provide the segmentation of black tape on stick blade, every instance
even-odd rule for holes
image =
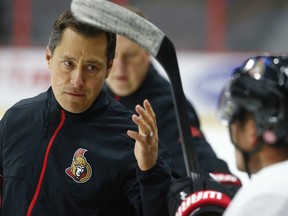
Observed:
[[[71,11],[78,20],[97,27],[106,31],[112,32],[116,34],[122,35],[139,44],[151,54],[162,66],[165,70],[170,80],[173,100],[175,106],[178,126],[182,142],[182,149],[188,178],[189,177],[194,178],[193,173],[198,173],[198,160],[192,138],[188,117],[188,113],[186,105],[186,99],[183,91],[182,86],[176,53],[173,43],[169,39],[159,28],[144,18],[125,8],[112,2],[104,0],[72,0],[71,7]]]

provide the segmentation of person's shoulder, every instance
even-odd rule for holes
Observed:
[[[133,111],[127,108],[119,102],[114,99],[106,93],[105,92],[107,99],[108,103],[107,104],[107,108],[105,112],[103,113],[102,117],[104,117],[106,122],[109,121],[109,122],[111,121],[116,123],[117,122],[122,122],[123,125],[134,125],[133,121],[132,120]]]
[[[245,187],[241,188],[232,201],[229,205],[225,212],[224,216],[231,216],[231,215],[235,216],[256,215],[266,216],[275,215],[285,215],[283,213],[288,211],[288,200],[287,195],[283,195],[275,193],[268,193],[264,191],[266,190],[261,191],[254,187],[257,182],[251,183],[249,187]]]
[[[253,175],[250,181],[246,182],[238,192],[233,200],[233,202],[237,203],[237,206],[243,205],[244,206],[246,202],[247,204],[256,200],[260,201],[261,200],[262,204],[270,197],[274,197],[274,199],[286,197],[285,199],[288,200],[288,196],[287,192],[288,188],[288,175],[285,174],[286,171],[288,166],[288,161],[278,163],[265,168],[259,171],[258,173]],[[284,170],[283,167],[287,167]],[[280,166],[282,169],[279,169]]]
[[[47,98],[47,96],[46,91],[35,96],[28,98],[23,99],[17,102],[11,107],[7,110],[10,111],[18,111],[22,109],[28,108],[31,109],[35,108],[36,109],[40,107],[36,104],[43,103]]]
[[[148,70],[146,78],[141,87],[145,89],[145,92],[149,91],[150,92],[165,92],[170,91],[170,82],[160,74],[158,70],[152,65],[154,64],[150,64]]]
[[[277,193],[281,194],[282,193],[287,194],[286,196],[288,197],[288,195],[286,192],[288,189],[288,174],[286,171],[288,168],[288,160],[276,163],[264,168],[254,175],[256,176],[252,176],[252,183],[253,183],[252,187],[254,187],[258,188],[264,193],[269,193],[269,194],[273,193]]]
[[[154,65],[150,65],[147,77],[142,86],[143,92],[145,92],[146,95],[149,95],[149,99],[154,98],[157,100],[165,100],[172,101],[172,95],[170,83],[168,80],[161,75],[160,74],[153,66]]]
[[[138,129],[132,120],[132,118],[133,112],[125,107],[119,102],[115,100],[110,96],[107,93],[103,92],[101,97],[105,97],[105,108],[103,112],[101,112],[101,116],[97,115],[97,121],[102,121],[103,123],[103,127],[108,127],[113,131],[118,131],[119,133],[125,131],[125,135],[128,129],[134,130]]]
[[[30,98],[23,99],[16,103],[7,110],[4,114],[1,120],[5,121],[5,120],[13,122],[14,119],[16,121],[21,119],[22,120],[27,118],[27,116],[34,116],[37,111],[39,110],[44,106],[46,98],[47,97],[45,93],[42,93],[38,95]]]
[[[46,92],[42,92],[44,93],[41,93],[35,96],[28,98],[23,99],[13,105],[12,107],[16,108],[17,107],[27,106],[32,105],[36,103],[42,102],[43,101],[47,99],[47,95]]]
[[[129,117],[131,117],[133,113],[130,109],[127,108],[122,104],[114,99],[109,95],[105,92],[108,102],[107,111],[110,113],[112,113],[118,116]]]

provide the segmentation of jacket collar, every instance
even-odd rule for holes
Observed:
[[[94,116],[100,115],[107,107],[109,105],[110,101],[109,97],[105,91],[101,90],[98,96],[92,105],[89,109],[82,113],[76,114],[69,112],[65,110],[66,115],[66,119],[81,120],[86,120]],[[57,112],[58,113],[62,108],[56,99],[51,87],[47,90],[48,106],[49,111],[53,113]]]

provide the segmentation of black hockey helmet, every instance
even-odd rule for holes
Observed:
[[[240,111],[243,110],[250,112],[254,115],[256,123],[258,136],[267,144],[271,144],[279,146],[283,144],[288,144],[288,72],[288,56],[256,56],[245,61],[243,65],[234,69],[231,79],[222,91],[218,104],[217,115],[221,122],[227,125],[231,124],[235,120],[241,118]]]

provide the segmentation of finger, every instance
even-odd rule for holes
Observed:
[[[142,106],[138,105],[136,107],[136,111],[148,124],[152,124],[153,123],[153,119],[152,118],[149,114]]]
[[[139,134],[140,134],[145,137],[147,137],[147,135],[149,135],[152,130],[151,129],[151,128],[142,117],[143,116],[138,116],[134,114],[132,117],[133,122],[136,124],[137,124],[139,130]]]
[[[154,124],[156,124],[156,116],[154,111],[149,101],[147,100],[149,99],[145,99],[143,104],[145,109],[146,109],[147,112],[153,120]]]
[[[138,112],[140,119],[141,120],[143,121],[141,125],[139,123],[139,126],[141,126],[143,130],[146,135],[153,134],[149,136],[151,137],[154,133],[157,133],[157,130],[155,130],[156,126],[154,122],[155,122],[148,112],[142,107],[139,105],[136,106],[136,111]]]
[[[135,131],[129,130],[128,129],[127,134],[128,136],[137,141],[139,142],[137,143],[141,143],[139,144],[143,147],[147,146],[147,142],[146,138],[147,140],[146,136],[144,136]]]
[[[156,114],[155,114],[153,109],[150,103],[146,98],[143,103],[143,105],[146,110],[146,111],[149,115],[151,120],[152,120],[152,124],[150,124],[153,134],[157,134],[158,132],[158,130],[156,120]]]
[[[154,128],[153,125],[154,124],[153,120],[149,114],[144,108],[139,105],[137,105],[136,108],[136,110],[139,115],[139,122],[143,122],[142,123],[138,125],[141,126],[144,131],[146,134],[150,133],[150,131]]]
[[[152,120],[153,124],[149,126],[151,126],[151,127],[154,132],[154,133],[158,133],[158,130],[156,120],[156,116],[152,107],[149,101],[147,100],[149,99],[145,99],[143,105],[149,115]]]

